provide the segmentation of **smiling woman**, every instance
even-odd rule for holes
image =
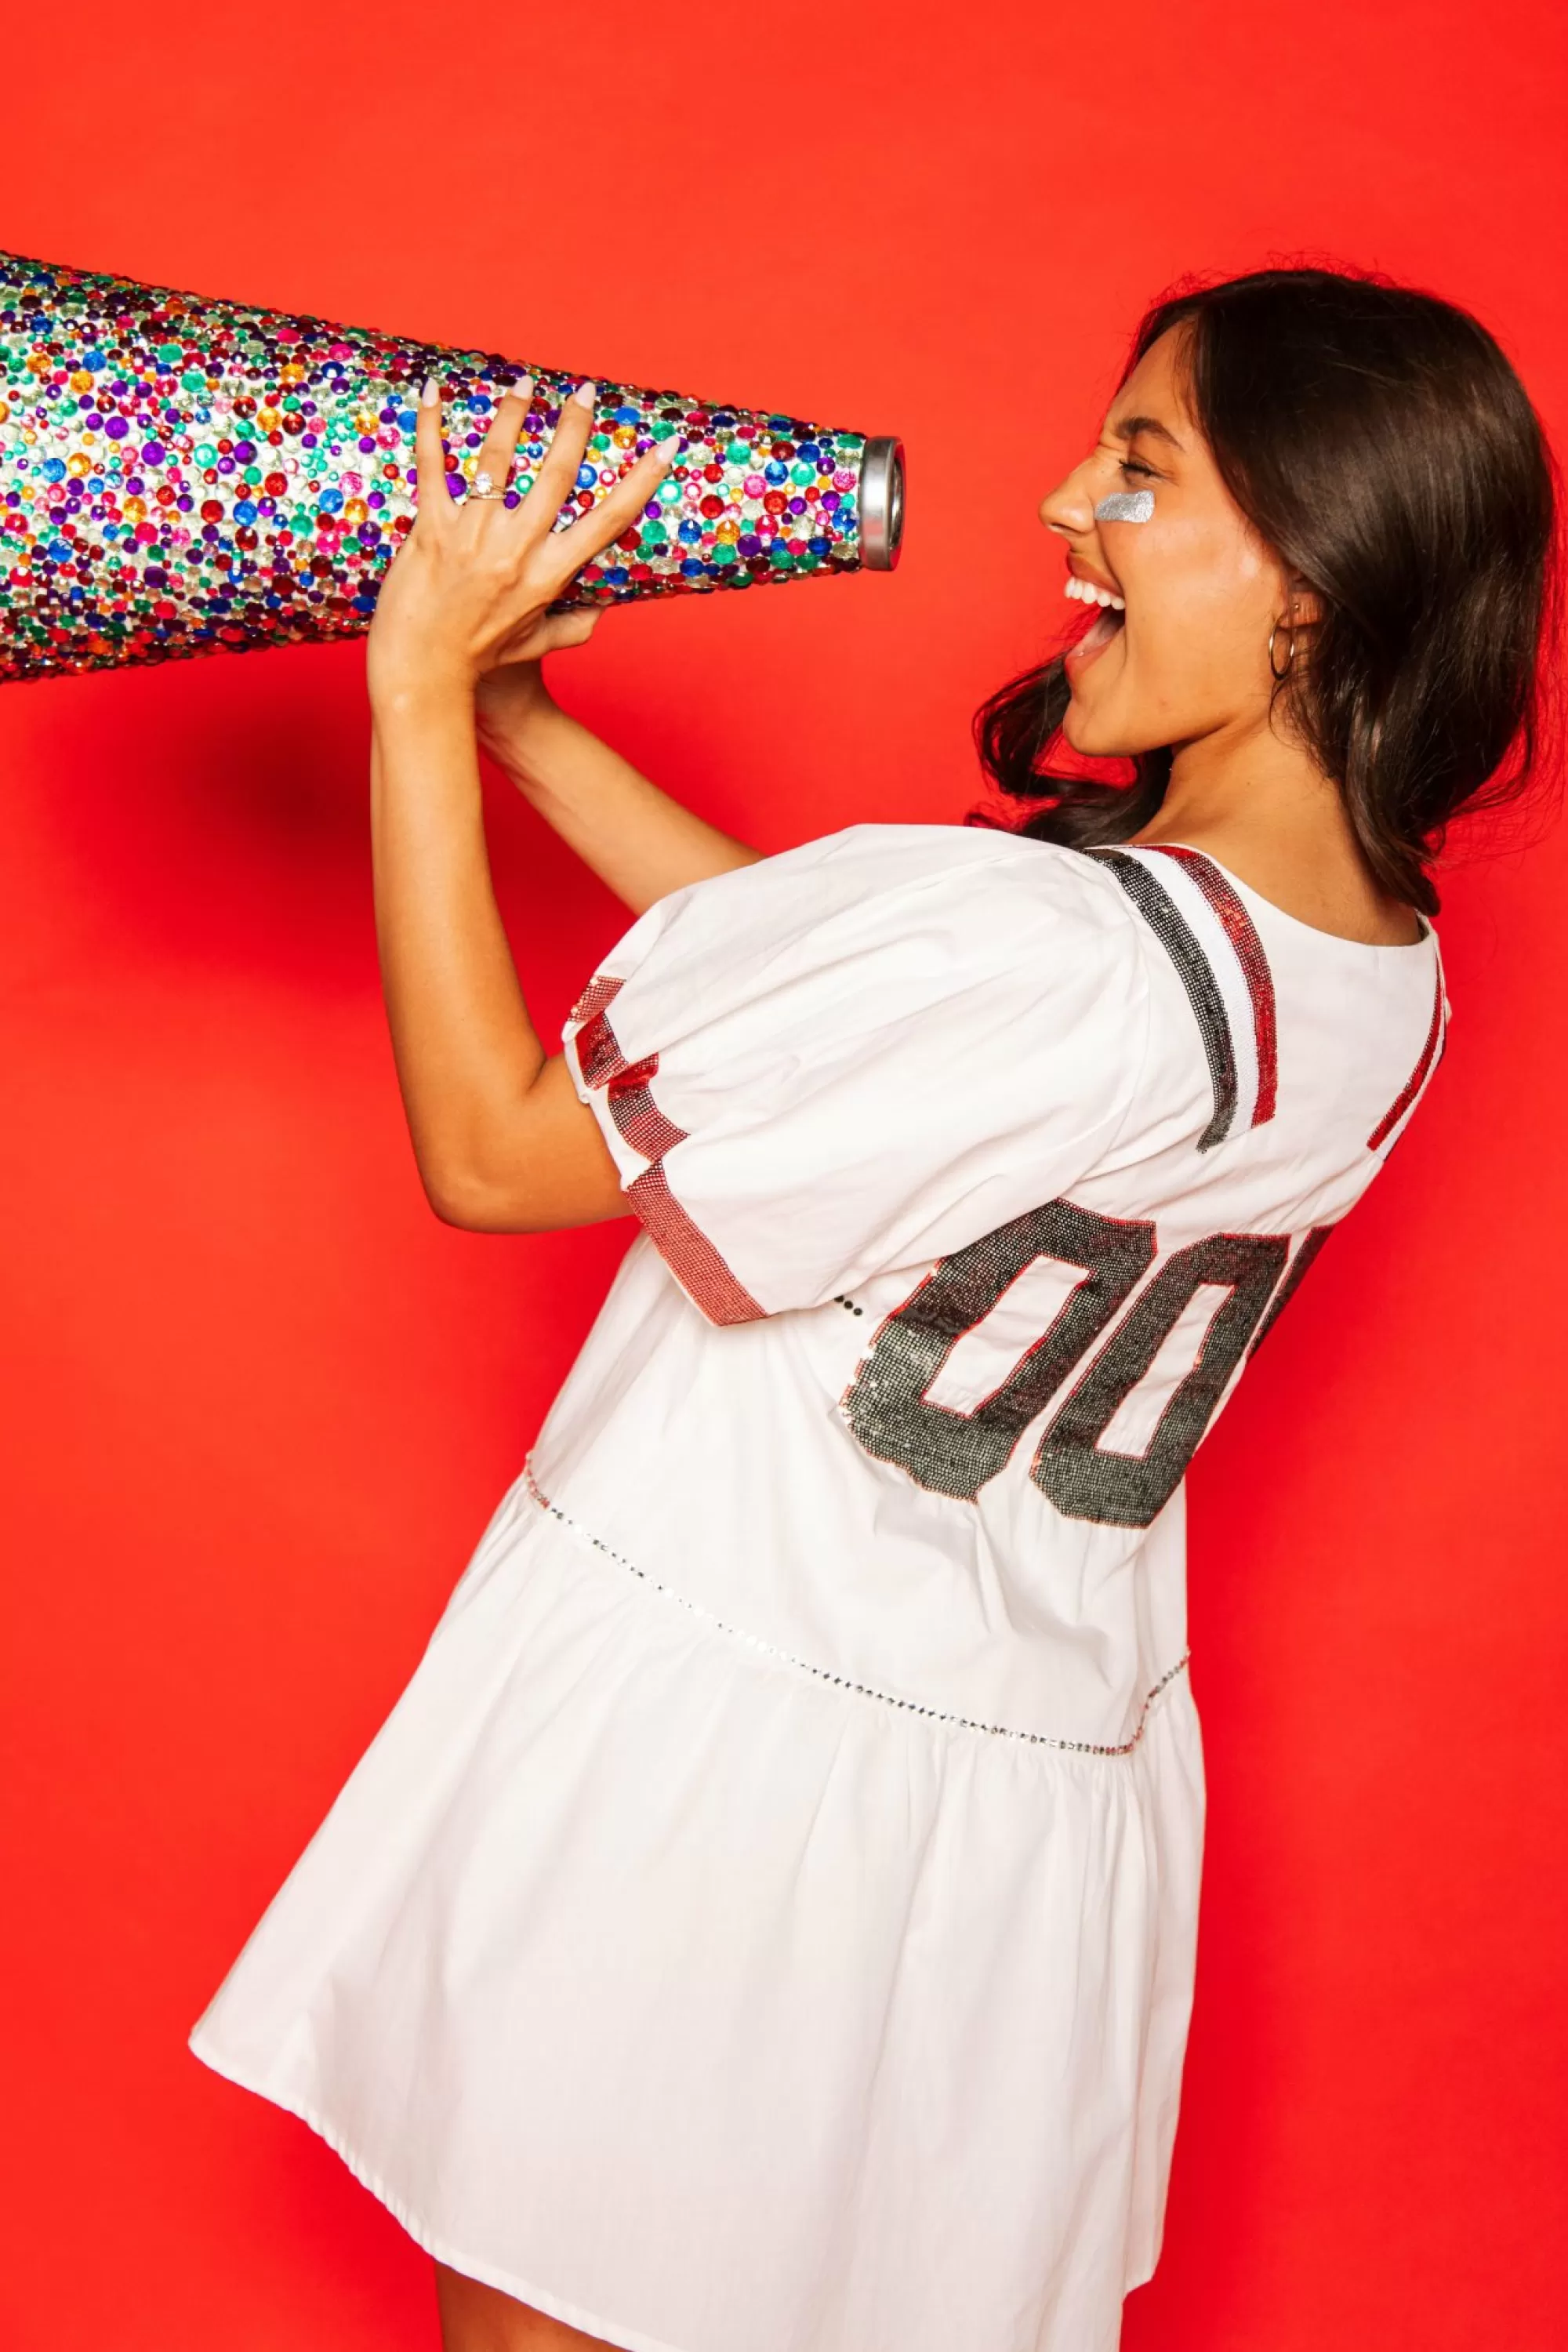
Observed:
[[[1552,462],[1528,397],[1497,341],[1468,313],[1436,298],[1368,276],[1281,268],[1258,272],[1154,303],[1141,321],[1110,416],[1096,447],[1041,503],[1042,518],[1068,544],[1068,592],[1124,612],[1124,625],[1100,615],[1074,645],[997,691],[976,716],[981,757],[1003,792],[1035,804],[1021,828],[1036,838],[1081,846],[1183,836],[1235,856],[1280,903],[1358,938],[1411,938],[1408,908],[1438,909],[1429,865],[1451,820],[1523,792],[1533,776],[1542,719],[1539,646],[1556,634]],[[1133,760],[1132,788],[1051,772],[1057,740],[1080,753]]]
[[[595,2343],[660,2352],[1115,2352],[1123,2296],[1159,2260],[1194,1980],[1205,1787],[1186,1634],[1184,1472],[1258,1346],[1412,1118],[1442,1054],[1448,1013],[1426,851],[1530,732],[1552,499],[1531,405],[1483,331],[1430,298],[1306,272],[1269,273],[1155,310],[1099,444],[1043,501],[1092,624],[1075,646],[993,700],[980,731],[993,775],[1038,803],[1023,828],[864,823],[767,858],[692,817],[555,708],[538,656],[588,635],[592,616],[551,614],[573,562],[656,494],[658,458],[640,459],[597,520],[549,530],[590,429],[593,387],[567,404],[539,487],[511,513],[484,492],[449,506],[435,399],[420,411],[421,509],[370,632],[376,921],[400,1086],[431,1204],[453,1223],[522,1233],[634,1212],[641,1223],[592,1331],[399,1701],[193,2034],[204,2060],[312,2124],[437,2259],[447,2352]],[[584,982],[553,1055],[532,1025],[489,885],[476,757],[480,740],[637,918]],[[1132,759],[1131,788],[1052,773],[1057,732],[1081,756]],[[505,483],[523,404],[505,402],[475,480]]]

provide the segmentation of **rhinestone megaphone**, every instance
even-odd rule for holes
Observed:
[[[368,628],[383,572],[413,522],[415,403],[427,375],[443,383],[452,490],[470,473],[494,403],[524,373],[534,375],[534,394],[515,460],[513,488],[525,491],[578,373],[143,284],[132,278],[0,255],[0,681],[353,635]],[[593,437],[557,528],[591,508],[651,441],[679,436],[680,456],[637,523],[579,572],[562,604],[603,604],[894,566],[903,530],[902,445],[777,414],[600,380]]]

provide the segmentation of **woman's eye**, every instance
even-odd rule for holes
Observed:
[[[1142,475],[1153,478],[1155,470],[1135,460],[1119,460],[1120,467],[1124,473]]]

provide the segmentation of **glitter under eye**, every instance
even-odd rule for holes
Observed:
[[[1154,509],[1153,493],[1146,488],[1134,491],[1121,491],[1109,494],[1097,502],[1093,510],[1096,521],[1114,520],[1141,523],[1152,520]]]
[[[507,360],[0,254],[0,586],[7,620],[0,680],[360,635],[368,628],[384,570],[412,522],[416,388],[433,373],[444,383],[450,491],[466,490],[494,406],[523,373],[535,377],[509,502],[525,491],[577,376]],[[654,443],[679,436],[681,456],[640,517],[577,575],[563,603],[596,604],[840,572],[896,562],[903,503],[897,445],[800,420],[602,380],[585,463],[555,525],[561,529],[605,498],[621,469]]]

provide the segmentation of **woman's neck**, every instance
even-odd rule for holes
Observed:
[[[1169,783],[1161,808],[1135,839],[1140,843],[1181,842],[1206,850],[1265,898],[1303,923],[1365,944],[1410,944],[1422,935],[1414,909],[1377,884],[1361,851],[1337,785],[1323,776],[1299,744],[1263,730],[1227,741],[1223,730],[1175,748]]]

